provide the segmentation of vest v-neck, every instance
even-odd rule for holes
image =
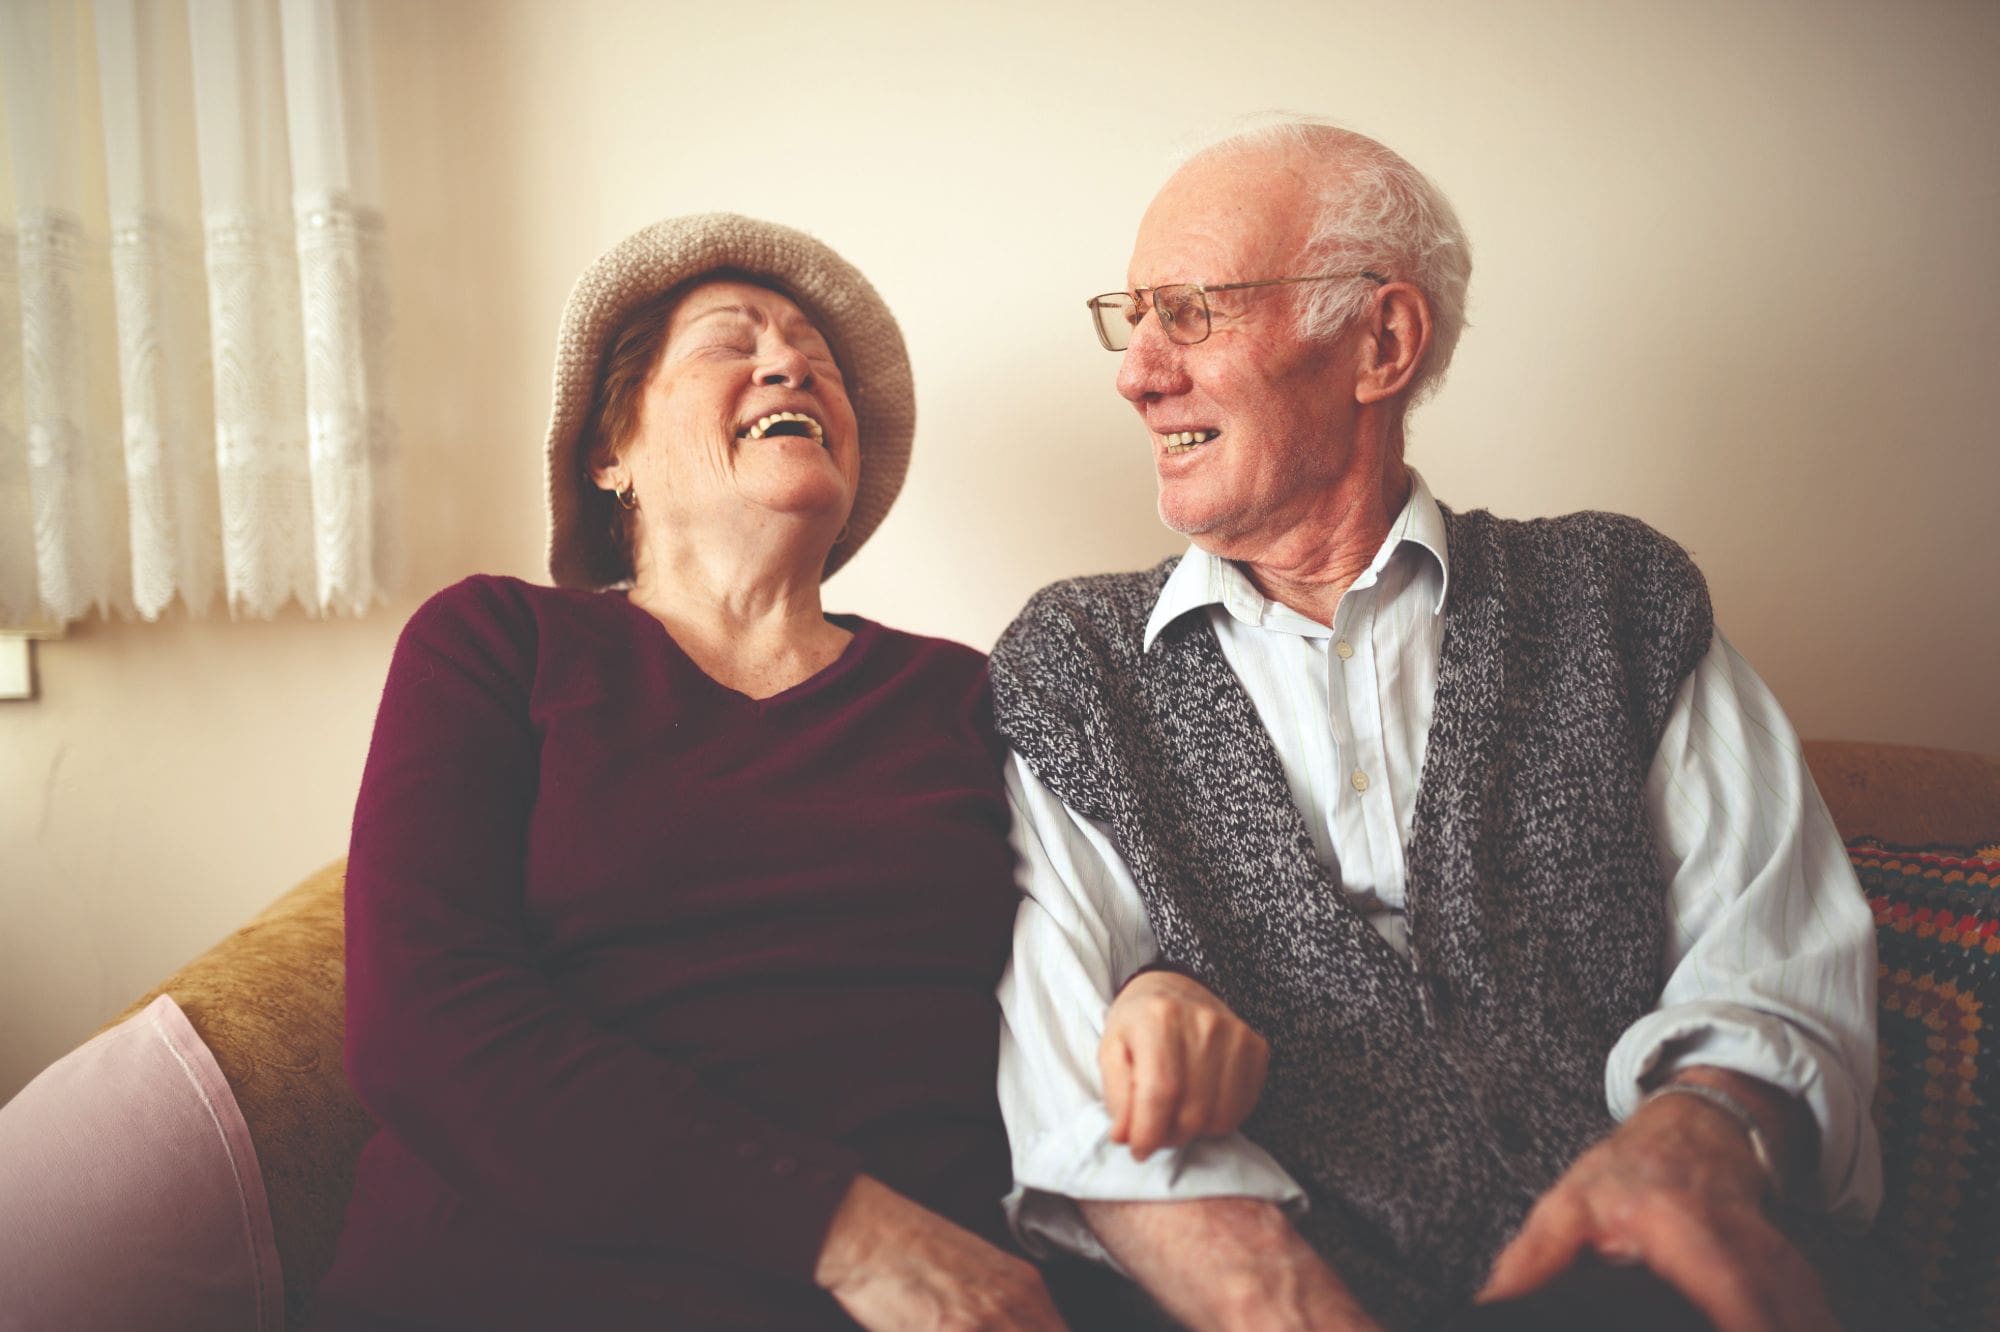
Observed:
[[[693,687],[732,707],[762,715],[803,703],[833,688],[859,668],[883,630],[877,622],[856,615],[832,613],[824,615],[825,620],[849,631],[851,636],[837,657],[817,672],[775,694],[758,699],[722,683],[706,672],[674,637],[668,627],[654,615],[621,596],[624,607],[653,626],[672,672]]]
[[[1317,858],[1303,812],[1292,797],[1280,758],[1249,694],[1227,662],[1212,623],[1203,615],[1177,624],[1176,649],[1142,656],[1140,669],[1174,677],[1165,692],[1183,698],[1198,698],[1205,714],[1224,718],[1243,747],[1240,765],[1227,774],[1193,773],[1194,779],[1221,778],[1205,796],[1206,807],[1223,808],[1231,791],[1256,790],[1256,802],[1321,891],[1314,895],[1321,908],[1339,920],[1347,944],[1369,955],[1377,967],[1387,968],[1424,1022],[1430,1019],[1420,960],[1415,954],[1407,957],[1387,941]]]

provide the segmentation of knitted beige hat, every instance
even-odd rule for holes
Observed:
[[[738,215],[717,213],[668,219],[637,232],[598,258],[579,278],[567,302],[560,327],[547,443],[551,578],[558,586],[605,587],[629,577],[624,558],[610,539],[606,493],[596,488],[581,450],[608,345],[631,311],[650,298],[709,272],[731,270],[765,280],[796,302],[828,341],[844,377],[858,425],[862,474],[844,538],[831,549],[823,577],[841,568],[880,523],[904,483],[914,428],[914,389],[907,351],[895,319],[869,281],[827,246],[798,230]]]

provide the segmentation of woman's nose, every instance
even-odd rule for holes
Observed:
[[[801,351],[783,339],[776,339],[761,350],[756,369],[756,379],[759,384],[804,389],[812,387],[812,378],[809,361]]]

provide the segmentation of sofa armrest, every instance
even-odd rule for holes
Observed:
[[[288,1325],[299,1326],[305,1304],[330,1265],[354,1178],[356,1157],[374,1126],[345,1083],[342,1060],[344,1016],[344,859],[321,869],[132,1006],[118,1021],[165,992],[172,995],[209,1049],[230,1085],[250,1133],[263,1177],[287,1292]]]
[[[1867,836],[1893,844],[1981,846],[2000,838],[2000,757],[1900,745],[1809,739],[1802,744],[1811,771],[1843,840]]]

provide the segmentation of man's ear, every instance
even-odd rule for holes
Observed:
[[[1363,361],[1356,383],[1356,398],[1368,405],[1387,400],[1405,392],[1427,353],[1432,335],[1432,319],[1427,299],[1417,287],[1405,282],[1392,282],[1379,289],[1361,346]]]

